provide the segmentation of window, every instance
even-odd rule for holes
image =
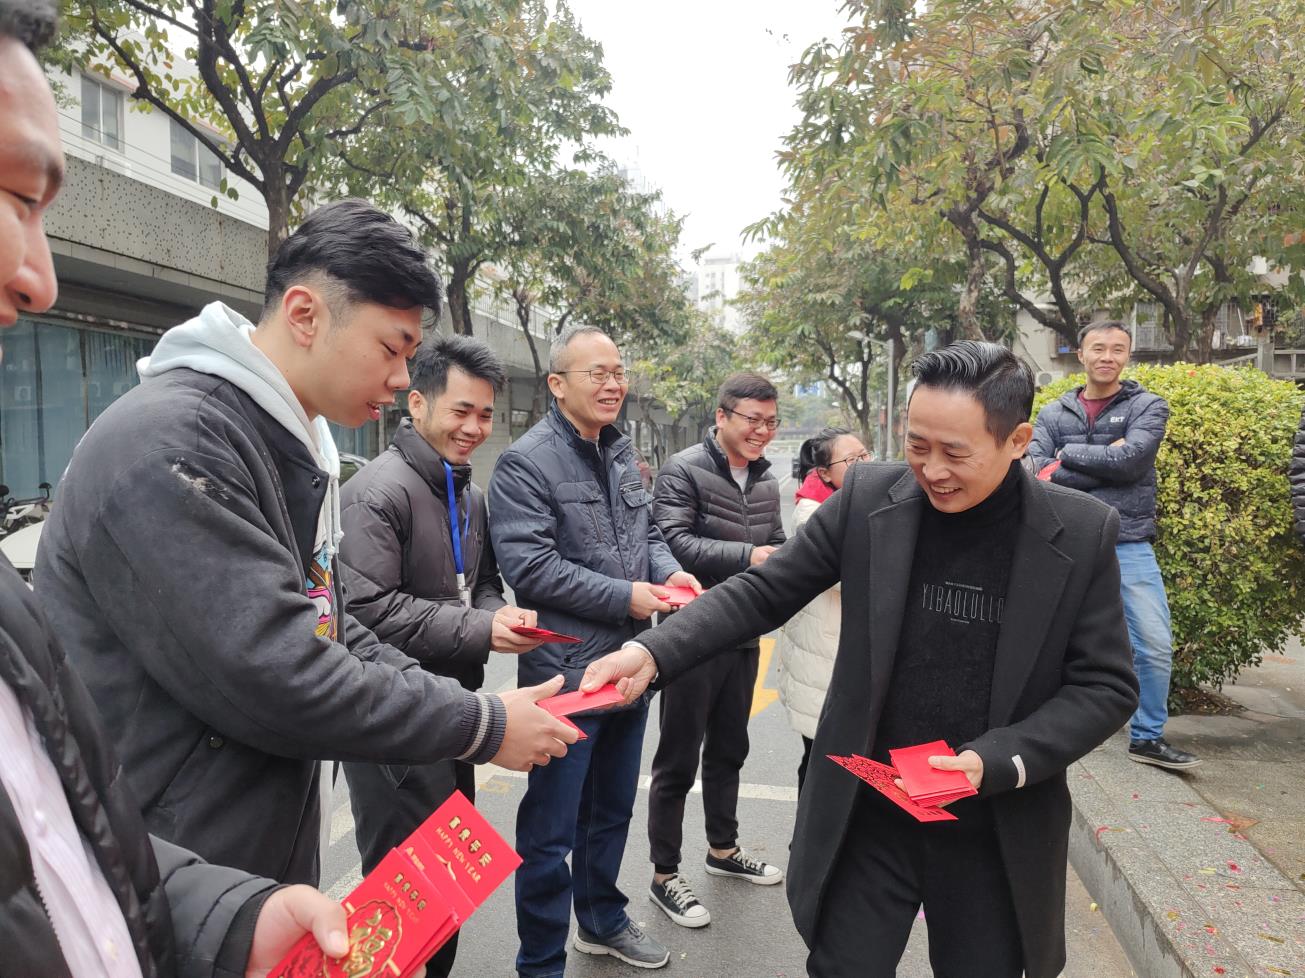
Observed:
[[[35,497],[40,482],[58,483],[77,443],[95,418],[111,403],[137,383],[136,360],[148,354],[155,342],[153,338],[125,333],[74,328],[24,318],[6,334],[4,360],[0,367],[0,482],[6,483],[15,497]]]
[[[123,151],[123,93],[118,90],[83,74],[81,88],[81,116],[83,137],[119,152]]]
[[[223,175],[221,160],[174,119],[170,120],[171,172],[186,179],[199,182],[202,186],[215,190],[219,190]]]

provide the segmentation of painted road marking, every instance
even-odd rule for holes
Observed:
[[[775,639],[766,637],[760,640],[760,657],[750,716],[755,717],[778,699],[778,691],[764,685],[775,646]]]

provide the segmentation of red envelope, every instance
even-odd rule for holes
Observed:
[[[577,735],[577,740],[584,740],[588,739],[587,734],[580,728],[565,716],[557,716],[556,718],[565,725],[576,731]]]
[[[616,689],[615,684],[609,684],[593,692],[574,691],[560,694],[538,701],[538,705],[556,717],[564,717],[578,712],[602,708],[623,702],[624,698]]]
[[[955,756],[951,748],[942,740],[888,751],[907,794],[913,801],[926,806],[934,806],[977,794],[966,775],[960,771],[944,771],[936,769],[929,765],[928,758],[932,756]]]
[[[921,822],[957,820],[955,816],[941,808],[923,806],[912,800],[894,781],[898,774],[894,768],[858,755],[845,757],[827,755],[830,759],[854,774]]]
[[[342,958],[326,957],[311,933],[304,936],[270,974],[272,978],[406,978],[428,959],[432,939],[448,926],[452,909],[437,896],[426,878],[405,855],[393,849],[342,903],[348,915],[349,952]]]
[[[673,607],[682,607],[699,597],[691,587],[685,586],[657,585],[659,589],[667,593],[666,602]]]
[[[519,856],[461,793],[457,791],[414,832],[427,841],[437,857],[450,868],[457,884],[477,908],[522,862]]]
[[[559,633],[546,629],[522,625],[509,626],[509,630],[517,634],[546,643],[579,644],[583,639]]]
[[[1036,476],[1038,480],[1045,481],[1051,481],[1055,471],[1061,467],[1063,461],[1056,459],[1049,463],[1040,470],[1038,472]]]

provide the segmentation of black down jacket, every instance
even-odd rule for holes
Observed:
[[[1043,407],[1036,419],[1034,436],[1027,452],[1037,472],[1059,456],[1061,464],[1050,479],[1054,484],[1085,491],[1116,509],[1120,517],[1119,543],[1155,540],[1156,534],[1156,456],[1165,433],[1169,412],[1166,400],[1144,389],[1136,380],[1125,380],[1113,400],[1102,410],[1091,427],[1078,396],[1083,387],[1075,388]],[[1112,444],[1122,438],[1123,445]]]
[[[33,596],[6,559],[0,556],[0,680],[10,687],[31,719],[60,777],[71,812],[124,915],[143,977],[209,978],[244,975],[256,914],[277,884],[235,870],[204,864],[189,852],[150,837],[88,693],[70,666]],[[0,788],[0,948],[0,978],[68,978],[69,970],[35,884],[29,848],[8,795]]]
[[[343,536],[339,558],[349,612],[377,636],[423,664],[429,671],[457,679],[469,690],[479,689],[490,650],[494,613],[506,603],[488,532],[484,494],[471,480],[470,466],[453,466],[454,490],[464,534],[461,545],[466,581],[471,592],[472,608],[463,607],[459,596],[450,528],[446,474],[442,459],[408,420],[404,419],[389,448],[354,475],[341,490]]]
[[[786,539],[782,527],[778,481],[768,472],[771,463],[763,458],[750,463],[746,490],[740,490],[713,430],[702,442],[675,454],[660,470],[654,493],[653,516],[678,562],[707,588],[749,568],[752,551],[757,546],[782,544]]]

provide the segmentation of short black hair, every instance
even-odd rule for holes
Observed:
[[[455,368],[491,384],[496,395],[501,392],[507,383],[507,372],[502,360],[483,341],[464,335],[437,336],[422,343],[409,363],[411,387],[429,399],[438,398],[447,388],[449,369]]]
[[[762,401],[778,401],[778,392],[773,383],[765,376],[755,372],[746,371],[729,375],[721,385],[718,392],[718,407],[727,411],[731,410],[742,400],[751,399]]]
[[[1033,373],[1029,365],[1006,348],[995,343],[965,340],[926,354],[915,360],[911,366],[919,385],[938,389],[964,391],[975,397],[984,408],[986,429],[999,443],[1004,442],[1021,423],[1028,422],[1031,414],[1035,388]]]
[[[428,262],[426,252],[416,243],[411,233],[393,218],[363,199],[346,199],[319,207],[280,245],[268,265],[265,292],[264,316],[275,307],[288,288],[320,274],[343,290],[345,300],[352,302],[370,302],[394,309],[427,308],[438,318],[441,305],[442,282]]]
[[[1077,348],[1081,349],[1088,335],[1094,332],[1110,330],[1118,330],[1124,332],[1128,336],[1130,348],[1132,344],[1132,332],[1126,324],[1119,320],[1104,320],[1089,323],[1080,330],[1077,335]]]
[[[58,4],[52,0],[0,0],[0,37],[14,38],[35,54],[52,41],[58,30]]]
[[[834,461],[832,457],[833,447],[839,437],[853,433],[848,427],[830,426],[822,429],[814,436],[803,441],[799,450],[799,480],[804,481],[809,473],[816,468],[827,467]]]

